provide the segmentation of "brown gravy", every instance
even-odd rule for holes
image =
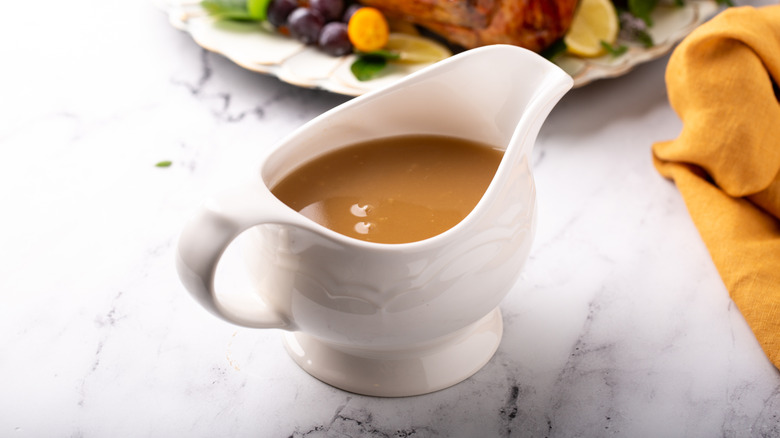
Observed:
[[[290,173],[272,189],[273,194],[290,207],[318,223],[344,235],[367,241],[383,243],[404,243],[422,240],[444,232],[458,223],[474,208],[485,192],[495,173],[503,155],[503,151],[476,142],[448,137],[422,135],[378,139],[341,148],[317,158]]]

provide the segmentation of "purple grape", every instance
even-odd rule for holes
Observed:
[[[318,44],[321,50],[332,56],[342,56],[352,52],[352,46],[347,33],[347,24],[335,21],[326,24],[320,33]]]
[[[307,45],[314,44],[317,42],[319,34],[324,24],[324,19],[318,11],[303,7],[299,7],[292,12],[288,18],[288,24],[290,33],[294,38]]]
[[[309,7],[317,11],[322,15],[326,22],[334,21],[340,18],[344,10],[344,0],[309,0]]]
[[[363,7],[362,5],[355,3],[350,5],[346,8],[346,9],[343,15],[342,20],[344,23],[349,23],[349,21],[352,15],[358,10]]]
[[[292,11],[297,8],[297,0],[272,0],[268,7],[267,14],[267,18],[270,23],[277,28],[286,26],[288,18]]]

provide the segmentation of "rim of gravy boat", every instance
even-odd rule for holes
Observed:
[[[508,167],[514,165],[514,155],[529,152],[534,144],[529,145],[523,150],[519,150],[524,139],[517,137],[529,135],[534,142],[537,133],[526,128],[537,123],[541,125],[555,105],[572,86],[573,81],[570,76],[557,66],[536,53],[517,46],[499,44],[468,50],[441,61],[429,67],[413,73],[395,83],[354,98],[314,118],[283,138],[262,156],[258,178],[263,187],[278,204],[290,214],[298,216],[298,220],[287,222],[279,222],[280,225],[291,225],[309,230],[339,243],[377,251],[396,251],[400,249],[416,250],[445,243],[455,234],[472,225],[491,200],[501,188],[498,184],[505,174],[512,171]],[[513,132],[510,141],[504,145],[494,145],[504,153],[494,175],[485,192],[474,207],[462,220],[452,227],[438,234],[422,240],[400,243],[385,243],[365,241],[336,232],[314,221],[288,206],[271,193],[269,181],[273,180],[268,173],[273,171],[268,169],[269,161],[282,150],[293,139],[305,130],[313,128],[324,120],[358,105],[422,80],[427,76],[435,76],[438,71],[451,68],[453,64],[465,62],[470,58],[482,55],[487,52],[508,52],[504,56],[513,56],[510,52],[527,58],[529,68],[543,68],[556,77],[543,81],[538,89],[547,88],[544,92],[536,92],[528,103]],[[273,175],[276,182],[296,169],[322,155],[360,142],[346,142],[339,146],[331,148],[321,154],[313,154],[297,161],[285,171],[278,171],[281,175]],[[529,162],[527,171],[534,176]],[[376,136],[375,138],[386,138],[394,136]],[[410,133],[396,136],[414,135]]]

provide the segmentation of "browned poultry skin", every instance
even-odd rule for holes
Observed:
[[[512,44],[539,52],[563,36],[570,25],[578,0],[361,0],[362,4],[375,7],[383,12],[388,18],[401,19],[425,27],[450,42],[468,49],[491,44]]]

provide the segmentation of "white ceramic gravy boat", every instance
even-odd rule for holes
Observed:
[[[179,242],[177,265],[182,282],[202,306],[220,318],[241,326],[284,329],[286,350],[301,367],[324,382],[352,392],[382,396],[410,396],[442,389],[466,379],[487,363],[499,345],[503,328],[498,305],[516,281],[530,250],[535,228],[535,186],[528,159],[540,127],[553,107],[572,86],[572,79],[556,66],[534,53],[517,47],[497,45],[466,51],[418,72],[386,88],[358,97],[312,120],[279,143],[260,165],[259,179],[209,200],[184,230]],[[356,240],[324,228],[281,203],[268,191],[283,177],[308,160],[340,147],[370,139],[411,134],[428,134],[458,137],[507,148],[491,185],[473,211],[460,224],[430,239],[406,244],[378,244]],[[249,246],[245,256],[257,290],[224,298],[214,290],[215,267],[227,246],[245,230]]]

